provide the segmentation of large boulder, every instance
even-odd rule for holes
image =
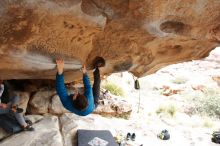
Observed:
[[[51,100],[51,102],[49,106],[49,113],[54,114],[60,115],[64,113],[68,113],[69,111],[63,107],[63,106],[58,95],[54,95]]]
[[[0,128],[0,140],[1,140],[9,136],[10,134],[6,132],[3,128]]]
[[[54,60],[59,57],[64,58],[65,62],[65,76],[67,81],[77,80],[81,78],[81,74],[80,69],[82,64],[86,64],[89,70],[92,69],[92,62],[96,56],[102,56],[106,61],[106,67],[102,69],[102,74],[106,74],[128,70],[137,76],[143,76],[154,72],[164,66],[175,63],[203,58],[208,55],[210,51],[220,44],[220,0],[215,0],[191,1],[187,0],[176,1],[146,0],[142,1],[136,0],[131,1],[127,0],[95,0],[91,1],[87,0],[65,0],[59,1],[31,0],[24,0],[20,1],[14,0],[0,0],[0,54],[1,58],[0,67],[0,78],[5,79],[54,79],[56,72]]]
[[[19,107],[23,109],[23,113],[26,113],[27,105],[28,107],[28,102],[30,97],[30,93],[26,92],[17,92],[19,91],[16,92],[19,97],[20,97],[19,106]]]
[[[107,121],[109,120],[104,118],[99,115],[90,114],[90,115],[84,117],[69,113],[65,113],[67,114],[63,114],[60,118],[60,123],[61,131],[63,138],[64,142],[64,146],[69,146],[73,145],[75,146],[77,143],[76,138],[76,133],[78,129],[95,130],[110,130],[113,134],[114,135],[115,133],[114,127],[110,121],[110,123]]]
[[[51,98],[56,94],[56,91],[54,90],[47,90],[43,89],[42,91],[39,91],[35,93],[29,102],[28,112],[32,114],[44,114],[49,112],[49,107],[51,102]]]
[[[59,130],[59,121],[57,117],[53,116],[47,116],[45,117],[33,125],[33,126],[35,129],[35,131],[31,132],[30,131],[24,132],[22,132],[18,134],[13,135],[7,138],[0,142],[0,145],[3,146],[35,146],[39,145],[56,146],[62,146],[63,144],[63,142],[61,134]]]
[[[123,100],[123,97],[115,96],[109,93],[103,92],[105,90],[101,90],[99,105],[97,107],[94,111],[94,113],[105,116],[112,117],[118,117],[128,119],[130,117],[132,110],[132,105],[125,100]]]
[[[41,90],[35,93],[32,97],[30,101],[29,100],[28,112],[32,114],[44,114],[49,113],[53,114],[58,115],[69,112],[69,111],[64,108],[62,104],[58,95],[57,95],[55,90],[47,89],[41,89]]]

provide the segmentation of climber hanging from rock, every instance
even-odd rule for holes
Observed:
[[[61,59],[57,59],[56,62],[57,66],[56,85],[56,90],[64,107],[68,110],[76,114],[81,116],[85,116],[93,112],[94,109],[98,106],[98,102],[100,94],[100,81],[101,83],[99,68],[105,66],[105,61],[102,57],[98,57],[94,60],[93,65],[94,69],[95,67],[95,71],[93,72],[94,78],[94,82],[93,87],[91,87],[90,80],[87,74],[86,66],[84,65],[82,69],[83,75],[84,93],[82,96],[76,89],[74,94],[72,94],[68,95],[64,82],[63,69],[64,71],[64,61]]]

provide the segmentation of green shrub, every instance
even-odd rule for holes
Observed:
[[[167,111],[172,117],[176,115],[176,111],[177,111],[176,107],[174,105],[170,105],[167,110]]]
[[[204,127],[208,128],[212,128],[213,126],[213,122],[209,119],[205,119],[203,125]]]
[[[176,114],[177,110],[176,106],[175,106],[171,104],[170,105],[162,106],[159,107],[156,111],[157,114],[162,114],[160,113],[171,115],[169,116],[174,117]]]
[[[211,89],[210,88],[205,90],[204,91],[204,96],[197,101],[199,101],[198,108],[197,108],[200,113],[210,116],[215,116],[220,117],[220,105],[219,103],[220,99],[220,95],[219,90]]]
[[[166,107],[165,106],[161,106],[156,110],[156,114],[166,113]]]
[[[219,89],[209,88],[207,88],[203,90],[203,96],[198,96],[196,100],[194,98],[195,103],[194,105],[196,110],[199,114],[204,115],[211,117],[215,117],[219,118],[220,116],[220,102],[219,104],[220,98],[220,94]]]
[[[112,94],[118,96],[123,96],[124,94],[124,92],[122,88],[113,83],[109,82],[108,82],[104,84],[103,87],[103,88],[107,90]]]
[[[184,77],[177,77],[171,81],[176,84],[185,84],[186,83],[188,79],[187,79]]]
[[[127,84],[131,85],[131,81],[129,80],[127,80]]]

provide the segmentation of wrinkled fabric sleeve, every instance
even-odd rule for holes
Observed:
[[[90,80],[87,74],[83,74],[83,81],[85,89],[85,95],[90,95],[92,92],[92,88],[90,82]],[[88,97],[87,96],[87,98],[88,98]]]
[[[59,75],[58,73],[56,76],[56,89],[57,93],[59,96],[61,101],[64,106],[67,104],[69,96],[68,95],[64,82],[64,78],[63,74]]]

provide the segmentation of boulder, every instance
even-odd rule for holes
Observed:
[[[1,140],[9,136],[11,135],[4,130],[5,129],[0,128],[0,140]]]
[[[20,1],[14,0],[1,0],[0,5],[0,54],[1,58],[0,67],[0,79],[55,79],[56,69],[55,58],[63,58],[65,61],[65,80],[68,82],[81,79],[81,75],[80,68],[86,63],[90,76],[91,74],[93,60],[98,56],[103,57],[106,61],[106,67],[101,70],[102,75],[107,75],[114,72],[130,71],[136,76],[140,77],[153,73],[161,68],[170,64],[203,58],[208,56],[209,52],[219,45],[220,39],[220,0],[196,1],[180,1],[176,0],[170,1],[151,0],[137,1],[122,0],[118,1],[112,0],[95,0],[91,1],[85,0],[65,0],[59,1],[31,0],[24,0]]]
[[[51,100],[51,102],[49,106],[49,113],[53,114],[60,115],[64,113],[68,113],[69,111],[63,107],[63,106],[58,95],[54,95]]]
[[[29,103],[28,112],[32,114],[44,114],[49,113],[57,115],[61,115],[61,114],[69,112],[69,111],[64,108],[62,104],[58,95],[57,95],[55,90],[51,89],[41,89],[41,91],[36,92],[32,97]]]
[[[28,102],[30,97],[30,93],[26,92],[16,92],[19,97],[20,95],[19,107],[22,108],[23,108],[23,113],[26,113],[27,105],[28,107]]]
[[[220,88],[220,76],[215,76],[211,78],[216,82],[217,82],[217,83]]]
[[[119,98],[115,98],[103,99],[95,110],[94,113],[99,114],[104,116],[113,117],[119,117],[127,119],[129,118],[132,111],[132,105],[129,103],[125,101],[120,99],[122,97],[117,97]]]
[[[112,124],[107,121],[109,120],[102,117],[99,115],[91,114],[87,116],[84,117],[69,113],[64,113],[60,118],[60,125],[63,138],[64,142],[64,146],[69,146],[73,145],[75,146],[77,144],[76,137],[76,133],[78,129],[95,130],[110,130],[114,136],[115,133],[115,131]]]
[[[106,90],[101,88],[100,94],[100,98],[99,103],[97,107],[94,111],[94,113],[104,116],[113,117],[119,117],[127,119],[130,117],[132,110],[132,106],[128,101],[124,100],[123,101],[123,97],[113,95]]]
[[[42,90],[35,93],[29,102],[28,112],[32,114],[40,114],[49,113],[49,109],[51,102],[52,97],[57,94],[55,90],[51,90],[43,89]]]
[[[34,123],[38,122],[43,119],[43,116],[37,115],[29,115],[24,117],[32,121],[32,123]],[[3,140],[3,139],[8,137],[12,135],[11,134],[6,132],[4,129],[0,128],[0,141]]]
[[[58,95],[57,95],[55,90],[47,89],[41,89],[41,90],[37,92],[32,96],[30,102],[29,100],[28,112],[32,114],[42,114],[49,113],[57,115],[60,115],[64,113],[68,113],[69,111],[64,108],[62,104]],[[120,99],[123,97],[115,97],[112,95],[108,93],[108,95],[101,92],[101,99],[99,104],[94,113],[106,116],[115,117],[129,118],[130,115],[132,111],[132,107],[129,103],[124,100]],[[67,91],[70,92],[72,91]]]
[[[63,142],[61,134],[59,130],[59,121],[57,117],[55,116],[46,116],[41,120],[34,124],[33,126],[35,129],[35,131],[28,131],[22,132],[18,134],[13,135],[7,138],[0,142],[0,145],[3,146],[34,146],[38,145],[39,146],[43,145],[52,146],[63,146]]]

